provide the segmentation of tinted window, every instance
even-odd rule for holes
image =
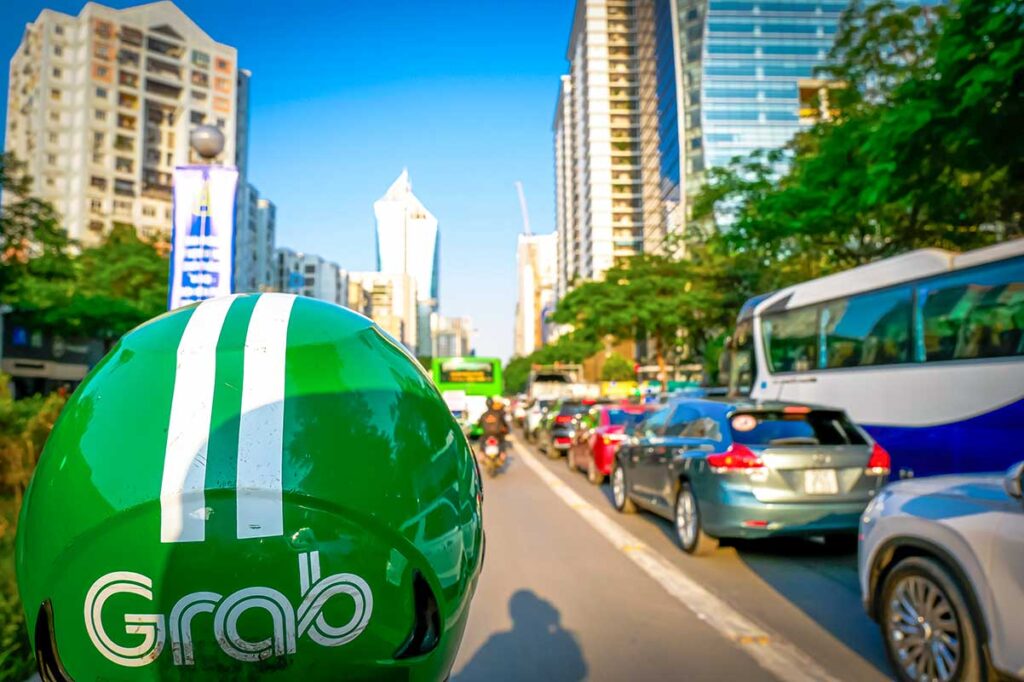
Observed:
[[[825,336],[826,352],[822,365],[829,368],[880,365],[906,362],[910,361],[911,289],[899,289],[862,295],[827,304],[821,312],[821,326]]]
[[[920,308],[918,312],[919,342],[916,359],[934,361],[1024,355],[1024,258],[937,278],[919,287],[918,298]]]
[[[745,445],[760,446],[834,445],[865,444],[865,440],[842,412],[819,410],[804,414],[790,414],[779,412],[736,413],[730,419],[730,430],[734,441]]]
[[[805,308],[764,316],[762,324],[762,329],[768,354],[770,369],[775,372],[807,371],[817,367],[817,308]]]
[[[564,403],[559,410],[559,415],[568,415],[573,416],[589,411],[589,406],[579,403]]]
[[[626,425],[637,424],[643,420],[645,413],[639,412],[631,412],[624,410],[613,409],[607,411],[609,425]]]
[[[670,436],[681,436],[688,425],[693,421],[700,417],[699,411],[691,407],[681,405],[676,407],[669,420],[665,431],[665,435]]]
[[[681,434],[681,437],[709,439],[715,441],[722,441],[722,436],[720,424],[714,419],[710,417],[703,417],[694,420],[687,425]]]
[[[652,414],[638,427],[638,431],[643,435],[648,437],[660,434],[665,424],[669,412],[669,408],[664,408]]]

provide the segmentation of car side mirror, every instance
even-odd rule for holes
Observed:
[[[1007,493],[1013,498],[1020,499],[1024,498],[1024,461],[1021,461],[1009,468],[1004,477],[1004,487]]]

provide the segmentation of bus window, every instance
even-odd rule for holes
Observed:
[[[911,356],[911,288],[901,288],[860,295],[828,303],[822,311],[821,320],[822,331],[825,341],[825,355],[822,365],[827,368],[883,365],[908,362]]]
[[[762,323],[762,331],[764,336],[770,371],[777,372],[809,371],[817,367],[818,307],[807,307],[764,316]]]
[[[754,378],[754,367],[755,363],[753,333],[753,324],[749,319],[738,324],[728,346],[722,356],[720,367],[724,374],[720,373],[721,379],[729,386],[729,395],[746,395],[750,393]]]
[[[919,292],[918,326],[920,333],[918,360],[935,361],[984,358],[1024,355],[1024,258],[1009,261],[937,278],[921,285]]]

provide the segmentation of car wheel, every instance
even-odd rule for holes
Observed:
[[[678,541],[685,552],[694,555],[706,555],[716,550],[719,544],[718,539],[711,536],[704,532],[697,499],[689,482],[683,482],[677,495],[675,507],[675,527]]]
[[[604,483],[605,476],[597,468],[595,460],[591,456],[588,460],[587,469],[587,479],[591,484],[599,486]]]
[[[555,460],[562,456],[561,451],[554,447],[553,440],[549,439],[546,447],[544,451],[548,458]]]
[[[617,462],[613,465],[612,476],[612,489],[613,503],[616,509],[623,513],[636,513],[636,506],[629,496],[625,471]]]
[[[899,679],[909,682],[924,679],[948,682],[985,679],[983,658],[980,649],[975,616],[968,605],[963,589],[941,564],[927,557],[911,557],[901,561],[889,572],[883,584],[881,596],[880,625],[887,655]]]

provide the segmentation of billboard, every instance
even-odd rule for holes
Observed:
[[[173,221],[171,243],[169,294],[168,308],[173,309],[199,301],[231,293],[233,284],[235,203],[238,174],[237,168],[224,166],[183,166],[175,168],[173,178]]]

